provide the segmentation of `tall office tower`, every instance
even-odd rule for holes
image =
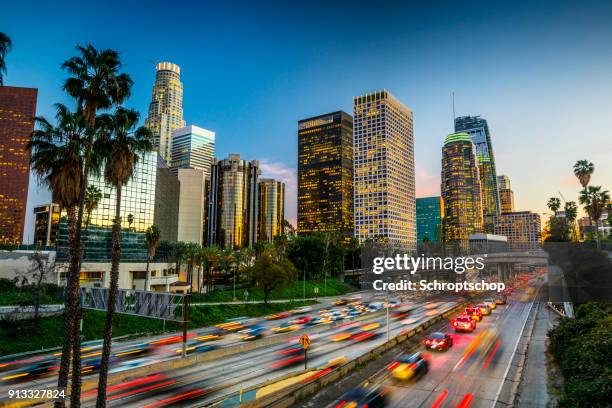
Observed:
[[[495,163],[490,132],[488,126],[487,121],[479,116],[463,116],[455,119],[455,132],[465,132],[469,134],[476,148],[481,181],[484,222],[485,231],[489,233],[493,232],[494,217],[500,214],[500,205]]]
[[[57,239],[59,229],[60,211],[59,205],[54,203],[51,203],[34,207],[33,211],[35,216],[34,229],[34,237],[33,244],[37,246],[55,246]]]
[[[30,152],[26,150],[26,144],[30,139],[34,126],[33,119],[36,113],[37,89],[5,86],[0,86],[0,243],[21,244],[23,235],[29,180],[29,170]]]
[[[156,78],[152,93],[152,99],[149,106],[148,115],[145,121],[145,126],[151,130],[153,136],[152,141],[154,147],[160,154],[167,163],[172,163],[172,132],[176,129],[185,127],[185,122],[183,119],[183,109],[182,105],[183,97],[183,86],[180,80],[180,66],[169,62],[161,62],[156,65]]]
[[[444,207],[440,196],[430,197],[416,198],[416,209],[417,231],[417,242],[422,243],[425,238],[430,242],[442,242],[442,222]]]
[[[476,149],[469,134],[463,132],[447,135],[442,151],[442,158],[441,189],[444,206],[444,242],[458,244],[460,248],[467,248],[469,244],[469,238],[471,234],[483,232],[483,217],[482,202],[481,179],[477,162]]]
[[[137,260],[146,260],[147,254],[145,239],[145,230],[153,224],[156,200],[157,152],[148,152],[141,156],[136,164],[131,179],[123,186],[120,209],[122,233],[121,242],[121,259],[126,261]],[[104,180],[102,171],[100,176],[90,178],[88,183],[97,187],[102,193],[102,197],[96,209],[93,210],[89,219],[89,225],[84,232],[84,260],[97,261],[110,261],[112,250],[112,227],[114,223],[116,202],[116,189]],[[58,242],[58,260],[64,262],[67,258],[67,231],[65,222],[60,220],[60,228]],[[164,196],[158,199],[166,199]]]
[[[180,191],[178,221],[178,241],[201,244],[204,236],[205,202],[205,187],[206,179],[204,170],[198,169],[190,169],[178,168],[178,179],[180,183]]]
[[[343,111],[339,111],[298,121],[298,201],[297,224],[298,233],[305,234],[316,232],[338,232],[347,236],[353,233],[353,117]]]
[[[158,155],[157,170],[155,188],[155,201],[154,224],[158,226],[160,231],[160,240],[168,242],[176,242],[178,238],[179,204],[180,200],[180,183],[176,175],[167,167],[167,163]]]
[[[390,243],[399,245],[409,249],[416,249],[415,179],[414,167],[413,118],[412,111],[395,98],[386,89],[354,98],[354,142],[355,236],[361,243],[369,238],[387,238]]]
[[[501,175],[497,177],[497,181],[500,201],[500,213],[509,213],[515,211],[514,202],[514,194],[511,188],[509,176]]]
[[[172,133],[172,162],[170,167],[175,174],[178,174],[177,168],[194,168],[203,170],[206,177],[210,177],[210,166],[214,158],[215,144],[215,133],[211,131],[195,126],[191,125],[183,128],[175,129]]]
[[[540,248],[541,244],[541,219],[539,214],[527,211],[507,213],[495,217],[494,232],[497,235],[507,236],[509,246],[513,249],[526,250],[532,250]]]
[[[223,248],[240,248],[250,246],[257,242],[258,192],[258,181],[260,173],[259,164],[257,160],[250,161],[242,160],[238,154],[230,154],[225,160],[214,160],[211,169],[210,183],[207,207],[206,241],[208,245],[216,244]]]
[[[258,242],[271,243],[275,237],[283,234],[284,207],[285,191],[285,187],[284,183],[273,179],[259,179],[258,217]]]

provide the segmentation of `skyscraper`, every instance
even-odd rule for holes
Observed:
[[[169,165],[172,161],[172,134],[173,130],[185,127],[185,122],[183,119],[183,109],[182,105],[183,95],[183,86],[180,80],[180,66],[169,62],[161,62],[156,65],[156,79],[153,87],[151,102],[149,106],[148,115],[145,121],[145,126],[151,130],[152,134],[152,142],[154,147]]]
[[[259,179],[258,219],[258,242],[270,243],[273,242],[274,237],[282,235],[283,231],[284,210],[285,188],[284,183],[273,179]]]
[[[513,249],[524,250],[530,250],[539,249],[541,245],[541,219],[539,214],[527,211],[507,213],[495,217],[494,232],[497,235],[507,236],[509,246]]]
[[[497,177],[498,188],[500,201],[500,213],[509,213],[515,211],[514,204],[514,194],[511,188],[509,176],[501,175]]]
[[[36,113],[37,89],[5,86],[0,86],[0,243],[22,244],[29,179],[29,163],[31,155],[26,147],[34,127],[33,119]]]
[[[361,243],[369,238],[387,238],[390,243],[397,244],[409,249],[416,249],[416,229],[413,128],[413,112],[393,96],[386,89],[354,98],[354,142],[355,236]]]
[[[171,167],[174,173],[178,174],[177,168],[194,168],[203,170],[206,178],[210,177],[210,166],[214,158],[215,144],[215,133],[211,131],[195,126],[191,125],[183,128],[175,129],[172,133],[172,160]]]
[[[178,218],[178,241],[201,244],[204,237],[205,202],[206,202],[205,192],[206,179],[204,170],[189,168],[191,169],[177,168],[178,178],[180,185],[179,211]]]
[[[33,243],[37,246],[55,246],[57,239],[59,229],[60,213],[59,205],[54,203],[51,203],[34,207],[33,211],[35,216],[34,227],[34,238]]]
[[[498,192],[495,160],[494,157],[490,132],[488,126],[487,121],[479,116],[463,116],[455,119],[455,132],[464,132],[470,135],[476,149],[476,154],[478,161],[482,192],[482,200],[485,232],[493,233],[494,217],[500,213],[499,193]]]
[[[342,110],[298,121],[298,206],[297,221],[298,233],[303,234],[315,232],[337,232],[347,235],[353,235],[353,118]]]
[[[444,208],[444,243],[456,243],[463,248],[468,248],[470,235],[483,231],[483,220],[481,182],[475,147],[470,136],[464,132],[447,135],[442,150],[442,160],[441,189]]]
[[[431,242],[438,242],[442,241],[442,231],[441,231],[443,212],[443,206],[441,196],[435,196],[431,197],[416,198],[416,209],[417,231],[417,242],[422,243],[425,237]]]
[[[240,248],[250,246],[257,242],[258,192],[258,181],[260,172],[258,160],[248,161],[242,160],[238,154],[230,154],[225,160],[214,160],[211,169],[210,185],[207,205],[208,207],[206,219],[206,241],[208,245],[216,244],[223,248]]]

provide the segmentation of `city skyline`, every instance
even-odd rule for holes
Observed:
[[[217,132],[219,158],[233,151],[261,161],[262,176],[283,180],[287,186],[287,217],[295,224],[295,188],[296,182],[295,121],[327,111],[350,110],[352,97],[385,87],[415,111],[415,149],[417,197],[439,194],[439,145],[452,128],[451,91],[456,93],[456,115],[481,115],[488,120],[493,134],[498,172],[512,177],[517,211],[547,212],[545,200],[559,191],[574,201],[579,187],[567,164],[586,157],[596,165],[593,184],[610,185],[612,175],[609,144],[604,143],[612,130],[604,115],[610,111],[612,86],[605,78],[610,66],[609,26],[605,23],[611,5],[596,2],[586,5],[558,4],[552,14],[549,5],[537,3],[519,8],[502,7],[493,12],[474,4],[462,11],[460,6],[447,5],[446,10],[418,6],[410,18],[401,4],[387,5],[378,11],[392,28],[388,34],[394,38],[382,48],[383,38],[368,40],[361,51],[344,44],[352,23],[342,21],[339,30],[321,29],[316,34],[290,26],[284,18],[289,12],[263,5],[260,10],[246,6],[234,22],[223,5],[211,8],[183,2],[197,14],[220,20],[200,33],[187,28],[180,41],[167,40],[124,21],[124,16],[109,16],[102,11],[90,21],[76,18],[78,23],[51,30],[41,18],[46,13],[61,15],[66,5],[42,6],[39,17],[21,9],[27,5],[9,4],[7,13],[31,14],[32,24],[21,27],[17,21],[2,21],[3,29],[13,38],[14,48],[7,56],[6,85],[40,88],[37,113],[51,118],[54,103],[66,100],[59,85],[65,74],[58,65],[74,52],[75,41],[89,41],[98,46],[121,50],[126,69],[135,79],[134,93],[127,105],[139,110],[144,121],[154,81],[154,64],[165,60],[181,65],[181,80],[184,84],[184,119]],[[30,182],[25,241],[32,241],[33,207],[49,201],[50,195]],[[244,31],[225,40],[215,35],[215,42],[201,40],[214,30],[227,30],[240,24]],[[533,183],[532,163],[545,151],[551,154],[546,168],[539,169],[538,183]],[[378,47],[380,60],[353,64]],[[143,11],[143,20],[153,19],[158,11],[155,6]],[[277,29],[286,30],[286,38],[269,42]],[[113,28],[95,23],[96,19],[113,18]],[[365,10],[357,6],[349,12],[355,17],[365,17]],[[280,27],[266,29],[266,19],[279,20]],[[305,19],[314,11],[295,6]],[[313,64],[315,54],[326,58],[326,64]],[[266,42],[266,57],[277,56],[268,63],[260,54]],[[382,23],[375,23],[364,32],[376,32]],[[478,45],[468,53],[463,52],[465,43]],[[302,46],[297,53],[288,45],[296,42]],[[510,30],[515,24],[522,24],[520,33]],[[423,21],[408,29],[410,19]],[[516,146],[525,146],[521,155],[516,155]],[[577,22],[572,17],[577,13],[584,17]],[[38,43],[36,53],[27,44]],[[224,63],[210,64],[224,57]],[[320,22],[322,28],[329,17]]]

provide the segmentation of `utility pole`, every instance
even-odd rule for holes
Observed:
[[[182,350],[182,358],[186,358],[187,331],[188,325],[189,313],[189,309],[188,294],[185,294],[183,298],[183,327]]]
[[[387,290],[386,303],[386,313],[387,339],[387,343],[390,339],[390,330],[389,311],[389,295]]]

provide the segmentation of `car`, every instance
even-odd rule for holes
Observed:
[[[1,377],[2,382],[3,381],[11,382],[28,381],[32,379],[46,376],[59,370],[59,362],[56,358],[52,358],[35,363],[21,368],[22,369],[7,372],[5,376]]]
[[[333,304],[339,306],[344,305],[348,303],[348,300],[344,298],[342,298],[333,302]]]
[[[367,340],[375,338],[379,334],[375,331],[380,327],[380,323],[368,323],[370,324],[365,324],[356,329],[353,333],[350,338],[356,342]]]
[[[493,311],[496,307],[496,302],[495,300],[491,298],[486,298],[483,303],[486,303]]]
[[[292,323],[297,324],[305,324],[311,321],[313,319],[309,316],[302,316],[291,321]]]
[[[405,381],[417,378],[427,373],[429,369],[429,363],[422,352],[418,352],[413,354],[401,356],[388,366],[387,368],[391,373],[392,378],[396,380]]]
[[[294,331],[299,329],[299,326],[295,324],[292,322],[287,322],[283,323],[279,326],[272,329],[274,332],[281,333],[289,332]]]
[[[402,306],[397,308],[391,312],[391,316],[392,318],[401,319],[405,319],[410,313],[413,309],[413,307],[406,306]]]
[[[424,337],[423,343],[425,347],[431,350],[436,350],[440,351],[447,350],[453,345],[453,339],[451,335],[447,333],[438,332],[434,332]]]
[[[495,297],[495,301],[497,305],[504,305],[508,302],[507,301],[506,297],[502,295],[503,296],[497,296]]]
[[[294,314],[303,314],[308,313],[312,311],[312,307],[310,306],[304,306],[291,310],[290,312]]]
[[[482,304],[478,304],[477,306],[480,310],[483,316],[486,316],[491,314],[491,308],[485,303],[480,303]]]
[[[331,320],[327,318],[321,317],[313,317],[309,322],[305,323],[305,326],[309,327],[312,326],[322,324],[327,324],[331,323]]]
[[[290,316],[290,313],[286,312],[282,312],[274,314],[273,314],[266,316],[266,319],[269,320],[276,320],[285,318]]]
[[[304,350],[302,346],[298,344],[289,345],[275,352],[279,356],[275,362],[271,366],[272,368],[277,369],[285,367],[294,365],[299,363],[303,363],[305,356]]]
[[[252,325],[243,330],[242,330],[238,332],[242,335],[241,338],[243,340],[254,340],[263,337],[264,334],[266,330],[263,326],[256,325]]]
[[[465,308],[464,314],[468,315],[469,316],[474,320],[477,322],[481,321],[483,316],[481,311],[478,307],[474,306],[470,306],[470,307]]]
[[[383,309],[385,305],[384,304],[383,302],[371,302],[373,303],[369,303],[368,306],[367,306],[370,311],[375,311]]]
[[[358,331],[358,327],[349,327],[337,333],[332,334],[330,337],[331,341],[337,342],[344,341],[350,339],[354,333]]]
[[[476,327],[476,323],[470,316],[466,315],[461,315],[456,318],[452,320],[452,326],[456,332],[461,331],[466,331],[473,332]]]
[[[336,408],[376,408],[385,407],[387,403],[387,390],[379,386],[375,386],[371,387],[360,387],[351,389],[342,395],[339,400],[332,406]]]

